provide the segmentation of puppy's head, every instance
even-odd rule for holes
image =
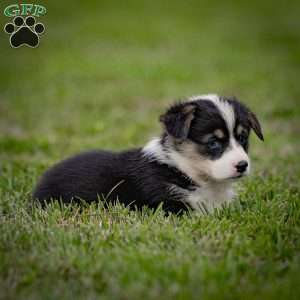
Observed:
[[[169,148],[169,155],[179,168],[192,178],[197,181],[205,179],[208,180],[219,181],[231,179],[236,179],[248,174],[250,170],[250,160],[248,155],[249,139],[250,130],[253,130],[258,137],[263,141],[263,136],[260,124],[254,113],[250,111],[247,107],[234,98],[225,98],[214,95],[192,97],[188,101],[179,103],[169,108],[165,114],[160,117],[160,121],[163,123],[168,140]]]

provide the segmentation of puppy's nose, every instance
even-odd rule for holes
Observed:
[[[245,172],[248,166],[248,162],[244,160],[242,161],[240,161],[236,166],[237,171],[240,173],[241,173]]]

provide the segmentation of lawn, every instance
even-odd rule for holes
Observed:
[[[85,1],[42,1],[49,12],[39,19],[46,27],[38,48],[11,49],[6,32],[0,34],[0,299],[249,299],[300,299],[300,124],[300,1],[257,1],[173,1]],[[263,126],[265,142],[261,143],[253,136],[251,140],[252,174],[239,183],[240,194],[230,207],[210,215],[171,216],[165,217],[161,211],[133,212],[119,205],[105,210],[99,205],[60,208],[55,204],[43,210],[33,204],[30,197],[32,189],[38,178],[47,167],[61,159],[84,150],[101,148],[117,150],[145,144],[147,140],[161,131],[157,116],[175,99],[196,94],[212,92],[227,95],[236,95],[256,112]],[[12,1],[1,1],[1,10],[5,8]],[[11,19],[1,15],[1,26]]]

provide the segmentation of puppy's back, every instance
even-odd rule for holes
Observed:
[[[51,200],[52,199],[60,199],[64,202],[67,203],[73,200],[77,200],[82,199],[86,201],[94,201],[98,199],[98,196],[104,196],[110,192],[111,187],[118,183],[120,171],[118,170],[120,166],[118,154],[106,151],[91,151],[74,156],[63,161],[55,165],[44,173],[33,193],[33,198],[43,203]]]

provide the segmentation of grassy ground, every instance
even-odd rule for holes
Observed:
[[[299,74],[300,60],[299,1],[290,1],[286,4],[259,0],[246,2],[210,1],[128,1],[124,4],[108,1],[90,1],[86,4],[72,1],[43,1],[49,12],[43,19],[46,29],[39,48],[11,49],[5,32],[0,33],[0,169],[0,299],[97,299],[100,295],[102,299],[300,299],[300,212],[299,189],[300,170],[299,145],[300,97]],[[120,149],[143,144],[150,137],[159,133],[158,115],[172,99],[207,92],[238,96],[260,115],[266,139],[266,143],[259,143],[253,136],[251,151],[254,167],[253,175],[240,183],[241,194],[233,205],[224,211],[208,216],[164,217],[161,211],[136,213],[121,207],[113,207],[107,211],[98,206],[59,209],[56,205],[41,211],[29,202],[32,187],[43,170],[58,160],[83,150],[98,148]],[[1,9],[12,1],[1,1]],[[8,20],[2,15],[1,26]]]

